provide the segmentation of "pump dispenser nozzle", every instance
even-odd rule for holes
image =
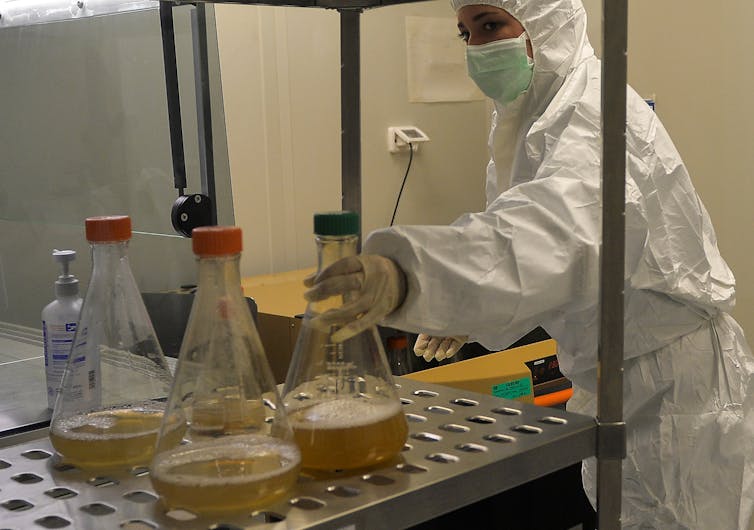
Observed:
[[[56,297],[65,296],[73,296],[79,293],[79,280],[69,272],[70,262],[74,261],[76,256],[76,251],[72,250],[59,250],[55,249],[53,252],[53,257],[56,262],[60,264],[61,268],[61,273],[55,283],[55,291]]]

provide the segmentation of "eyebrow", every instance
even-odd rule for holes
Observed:
[[[498,11],[488,10],[490,11],[483,11],[473,16],[471,22],[475,22],[484,17],[490,15],[500,15],[502,14]],[[465,25],[461,22],[460,21],[457,25],[458,29],[465,27]]]
[[[485,16],[490,15],[501,15],[503,14],[499,11],[495,10],[490,10],[486,11],[483,11],[475,15],[471,20],[475,21]]]

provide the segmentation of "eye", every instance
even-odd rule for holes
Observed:
[[[497,22],[485,22],[482,27],[486,31],[490,32],[494,32],[498,30],[499,28],[503,26],[504,25]]]
[[[457,34],[458,38],[459,38],[465,42],[468,42],[470,36],[468,31],[460,31],[458,35]]]

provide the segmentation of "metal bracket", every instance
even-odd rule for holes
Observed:
[[[596,456],[600,459],[617,460],[623,460],[626,456],[626,426],[625,422],[605,422],[603,423],[598,421]]]
[[[214,174],[214,165],[208,67],[205,6],[201,4],[192,11],[192,29],[197,107],[197,117],[201,181],[203,194],[185,195],[187,185],[177,66],[175,35],[173,17],[173,9],[177,4],[167,1],[161,1],[159,5],[165,74],[168,115],[173,166],[174,186],[178,192],[178,197],[171,210],[171,220],[174,228],[178,233],[191,238],[191,230],[197,226],[216,225],[217,219]]]

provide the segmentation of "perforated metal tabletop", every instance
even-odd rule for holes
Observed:
[[[410,429],[407,443],[397,461],[368,473],[321,478],[301,477],[291,497],[260,512],[240,514],[218,520],[201,519],[187,512],[166,513],[150,485],[147,469],[135,469],[131,473],[97,476],[60,464],[49,443],[45,429],[39,432],[39,439],[0,449],[0,528],[19,530],[51,528],[148,530],[153,529],[219,530],[228,529],[396,529],[411,526],[509,489],[594,455],[596,428],[594,418],[440,386],[396,378]]]

